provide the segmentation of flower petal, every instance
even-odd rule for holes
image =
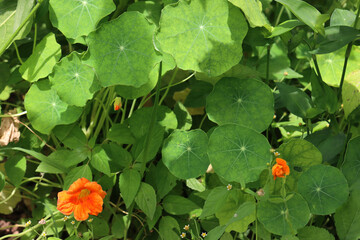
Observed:
[[[84,187],[86,183],[91,182],[85,178],[81,178],[77,180],[73,183],[71,185],[68,190],[69,193],[76,193],[82,190],[82,189],[86,187]]]
[[[77,221],[83,221],[87,219],[88,219],[90,210],[87,208],[86,201],[85,203],[76,205],[75,209],[74,210],[74,216]]]

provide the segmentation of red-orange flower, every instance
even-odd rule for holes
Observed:
[[[272,168],[272,175],[274,176],[274,180],[278,177],[285,177],[285,175],[289,175],[290,174],[290,170],[288,164],[287,166],[287,162],[283,159],[279,158],[276,158],[276,162],[277,162]]]
[[[69,215],[74,212],[74,216],[77,221],[82,221],[86,220],[89,216],[89,214],[97,216],[102,211],[103,199],[105,198],[106,192],[104,192],[99,184],[95,182],[91,182],[85,178],[81,178],[72,183],[67,191],[65,190],[58,193],[57,209],[65,215]]]

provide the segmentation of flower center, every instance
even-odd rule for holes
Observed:
[[[83,191],[82,189],[79,195],[79,199],[82,199],[88,196],[88,194],[89,196],[91,192],[89,192],[91,191],[87,189],[83,189]]]

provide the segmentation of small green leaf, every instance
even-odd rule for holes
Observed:
[[[330,19],[330,26],[348,26],[350,27],[354,25],[354,23],[356,16],[353,12],[349,11],[350,10],[336,8],[333,12]]]
[[[338,208],[334,216],[337,235],[339,236],[340,240],[352,240],[359,239],[360,235],[360,203],[359,201],[360,197],[360,193],[359,189],[356,189],[351,192],[350,197],[346,203],[342,207]]]
[[[187,179],[186,182],[186,186],[191,189],[199,192],[202,192],[206,190],[205,186],[201,183],[195,178],[190,178],[192,179]]]
[[[69,106],[61,100],[54,89],[49,89],[43,90],[44,85],[46,85],[46,82],[42,81],[32,85],[27,93],[25,97],[24,104],[25,108],[27,111],[27,115],[33,127],[42,133],[47,134],[57,125],[64,124],[68,124],[76,121],[80,115],[83,109],[73,106]]]
[[[146,18],[146,19],[152,23],[153,23],[158,26],[159,24],[160,16],[162,8],[161,4],[159,2],[149,1],[139,1],[132,4],[128,7],[128,11],[137,11],[143,14]]]
[[[215,85],[214,89],[206,99],[206,109],[209,119],[220,125],[231,123],[243,125],[251,128],[257,131],[261,132],[267,128],[273,119],[274,113],[274,104],[273,95],[270,88],[266,84],[254,79],[223,78]]]
[[[310,98],[307,94],[296,87],[291,85],[288,85],[284,83],[277,83],[280,92],[280,96],[286,107],[290,112],[298,116],[303,118],[307,118],[308,116],[308,111],[314,107],[313,104],[312,100]]]
[[[187,110],[185,106],[180,102],[177,102],[175,105],[174,110],[173,110],[176,116],[178,123],[178,127],[176,128],[183,130],[190,130],[190,129],[192,125],[192,118],[190,114]]]
[[[202,219],[213,214],[214,214],[222,207],[230,192],[225,186],[221,186],[213,189],[211,191],[207,197],[200,218]]]
[[[159,231],[162,238],[162,239],[180,240],[180,234],[177,234],[180,232],[180,228],[178,222],[173,217],[169,216],[163,216],[160,221],[159,226]]]
[[[135,139],[132,133],[128,127],[124,124],[113,124],[111,128],[109,130],[107,136],[108,139],[115,142],[119,144],[131,144],[135,143]]]
[[[141,184],[138,192],[135,198],[136,203],[149,219],[153,219],[155,213],[156,207],[156,195],[154,190],[151,185],[147,184],[148,183],[141,182]]]
[[[159,205],[157,205],[155,213],[153,219],[147,219],[147,225],[148,223],[149,230],[153,229],[159,219],[162,215],[162,212],[163,208]]]
[[[294,28],[298,26],[305,25],[300,21],[295,19],[293,20],[288,20],[283,22],[277,26],[273,28],[273,29],[269,38],[271,38],[282,35],[283,34],[290,31]]]
[[[193,70],[199,72],[203,72],[210,76],[217,76],[225,72],[238,63],[242,56],[242,42],[247,32],[247,24],[240,10],[229,4],[227,0],[218,0],[214,1],[198,0],[189,1],[180,0],[176,5],[167,5],[162,11],[160,22],[160,27],[157,38],[163,51],[171,54],[174,58],[179,68],[186,70]]]
[[[91,224],[91,228],[95,238],[103,237],[104,236],[108,236],[109,234],[109,227],[108,222],[98,217],[91,217],[93,218],[93,222],[92,223],[88,223],[89,225]]]
[[[360,147],[359,149],[360,143],[360,136],[359,136],[355,138],[354,138],[349,141],[347,146],[343,165],[342,166],[342,171],[346,178],[349,184],[349,186],[351,186],[359,179],[360,167]]]
[[[86,163],[85,165],[81,165],[83,166],[73,168],[67,175],[65,178],[64,183],[64,187],[63,187],[66,191],[70,186],[71,184],[80,178],[84,178],[83,177],[89,180],[90,181],[92,181],[92,173],[90,168]]]
[[[55,35],[51,33],[46,35],[36,47],[33,53],[24,63],[19,69],[23,79],[24,79],[30,82],[34,82],[41,78],[47,77],[52,71],[56,63],[60,58],[61,54],[61,50],[60,45],[56,42]]]
[[[265,15],[263,14],[262,9],[262,5],[261,1],[257,0],[250,0],[252,1],[244,0],[229,0],[229,3],[230,2],[241,9],[245,15],[249,23],[252,28],[257,27],[265,27],[268,29],[272,28],[271,27]]]
[[[308,222],[310,218],[310,212],[308,206],[306,202],[299,194],[295,194],[291,199],[286,202],[278,203],[274,203],[267,201],[260,201],[257,210],[257,216],[259,221],[263,224],[266,229],[272,233],[279,235],[295,235],[297,230],[298,229],[304,227]]]
[[[123,168],[130,167],[131,164],[133,159],[130,153],[122,147],[115,143],[111,143],[107,144],[103,144],[102,146],[110,160],[109,161],[110,168],[112,173],[117,172],[123,170]]]
[[[16,156],[9,157],[5,163],[5,170],[7,175],[11,182],[14,186],[19,187],[24,176],[26,171],[26,159],[24,156],[20,155],[14,155]]]
[[[189,131],[175,130],[165,141],[162,150],[162,157],[163,162],[167,167],[170,171],[173,174],[177,177],[183,179],[195,178],[206,172],[209,165],[209,160],[207,154],[208,137],[207,137],[206,133],[199,129]]]
[[[190,200],[181,196],[175,195],[169,195],[164,198],[163,202],[163,207],[165,211],[173,215],[179,215],[190,214],[190,212],[196,209],[199,209],[200,207]]]
[[[356,70],[356,71],[350,73],[346,76],[343,87],[342,92],[343,107],[344,109],[345,117],[348,117],[359,105],[360,107],[360,83],[359,85],[360,70]]]
[[[115,10],[115,6],[112,0],[86,0],[78,1],[56,0],[50,0],[49,5],[50,19],[54,27],[58,28],[67,38],[75,39],[81,36],[86,35],[95,30],[97,25],[102,18],[108,15]]]
[[[151,25],[140,12],[125,12],[116,19],[101,25],[97,31],[90,34],[88,40],[90,52],[90,58],[97,73],[100,81],[103,86],[120,85],[140,87],[149,81],[149,74],[157,63],[162,59],[156,52],[153,46],[153,34],[155,29],[155,25]]]
[[[306,226],[298,231],[298,235],[297,235],[299,240],[310,240],[314,239],[321,240],[335,240],[335,237],[328,232],[325,228],[321,228],[313,226]]]
[[[123,238],[124,234],[125,225],[123,216],[119,214],[115,215],[114,215],[111,226],[111,233],[118,239],[119,239]]]
[[[259,133],[249,128],[233,124],[228,124],[217,127],[210,136],[208,150],[208,155],[211,163],[216,173],[221,177],[228,181],[234,181],[242,183],[240,184],[257,181],[262,171],[267,168],[267,163],[271,162],[272,157],[270,153],[270,146],[266,138]]]
[[[110,160],[108,156],[103,148],[99,146],[98,146],[94,148],[93,151],[92,157],[90,163],[92,167],[101,172],[105,174],[110,177],[111,176],[109,162]]]
[[[352,27],[346,26],[332,26],[325,28],[325,36],[323,37],[319,37],[317,40],[319,46],[314,50],[309,53],[316,54],[325,54],[333,52],[343,47],[349,43],[356,39],[360,36],[360,31]]]
[[[119,184],[121,195],[124,200],[126,207],[129,208],[134,199],[138,192],[140,186],[141,178],[140,174],[137,170],[133,169],[125,169],[123,173],[120,174],[119,180]]]
[[[80,106],[80,107],[85,105],[87,100],[91,99],[94,92],[98,90],[95,74],[92,68],[88,66],[81,63],[80,58],[76,53],[72,53],[66,57],[61,60],[54,68],[53,74],[49,78],[50,82],[52,83],[53,87],[57,92],[60,98],[65,102],[70,105]]]
[[[323,165],[315,165],[310,168],[305,172],[301,175],[298,181],[298,191],[305,199],[308,202],[310,210],[313,214],[321,215],[325,215],[329,214],[334,213],[336,209],[342,205],[348,198],[349,192],[349,188],[346,179],[339,169],[331,166]]]
[[[175,186],[178,179],[178,178],[171,174],[161,160],[157,164],[156,168],[155,183],[157,191],[157,196],[161,199],[169,193]]]
[[[296,17],[314,30],[314,31],[324,35],[324,27],[323,25],[325,21],[329,19],[329,15],[325,14],[323,15],[315,8],[311,5],[301,0],[275,0],[278,2],[282,4],[288,8]]]

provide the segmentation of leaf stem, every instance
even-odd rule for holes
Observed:
[[[0,56],[4,53],[7,48],[9,47],[16,37],[20,31],[34,14],[35,14],[37,10],[40,6],[42,4],[43,0],[39,0],[35,6],[21,24],[11,36],[9,39],[3,46],[0,50]]]
[[[161,99],[160,99],[159,104],[160,106],[162,102],[163,102],[167,95],[172,84],[172,83],[174,80],[178,71],[178,68],[176,67],[170,80],[168,84],[165,92]]]
[[[21,58],[19,52],[16,42],[14,41],[13,43],[14,45],[17,57],[20,63],[23,64],[24,63]]]
[[[34,39],[32,53],[34,53],[36,47],[37,37],[37,24],[35,21],[34,26]]]

